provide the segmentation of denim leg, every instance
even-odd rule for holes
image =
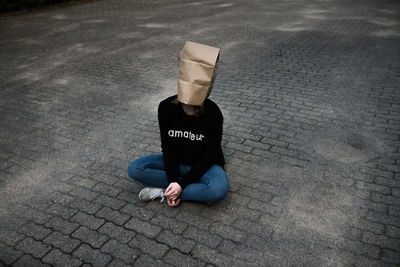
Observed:
[[[158,187],[165,188],[169,185],[168,181],[164,166],[163,157],[160,153],[159,155],[153,155],[147,156],[137,159],[131,163],[128,167],[128,175],[133,179],[142,183],[154,187]]]
[[[214,203],[220,201],[225,197],[229,190],[229,183],[228,178],[224,170],[221,166],[215,164],[203,175],[198,183],[191,184],[186,187],[181,194],[180,199],[183,201],[189,201],[210,202]]]

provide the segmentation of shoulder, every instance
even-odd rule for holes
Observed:
[[[212,118],[221,119],[222,121],[223,117],[222,113],[221,111],[217,104],[211,100],[207,98],[204,103],[206,110],[206,116],[208,116]]]
[[[171,96],[163,100],[159,103],[158,109],[159,113],[161,111],[170,110],[178,106],[170,102],[177,98],[177,96],[175,95],[173,96]]]

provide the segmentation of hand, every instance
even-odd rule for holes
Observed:
[[[180,202],[180,199],[179,198],[175,199],[173,199],[167,198],[167,204],[171,207],[177,206]]]
[[[162,195],[167,198],[167,202],[169,206],[176,206],[178,205],[180,201],[179,197],[182,191],[182,189],[180,185],[178,183],[174,182],[172,183],[170,183],[170,184],[166,189],[164,194]]]

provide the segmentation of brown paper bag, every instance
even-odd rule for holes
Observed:
[[[187,40],[179,55],[178,97],[179,102],[191,105],[201,106],[210,93],[215,79],[217,67],[216,66],[218,61],[220,49],[206,45],[188,41]]]

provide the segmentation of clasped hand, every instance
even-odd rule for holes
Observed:
[[[163,194],[165,198],[166,196],[167,202],[167,204],[172,207],[177,206],[180,202],[180,201],[179,197],[182,191],[182,189],[180,185],[178,183],[174,182],[172,183],[170,183],[168,187],[166,189],[164,194]]]

